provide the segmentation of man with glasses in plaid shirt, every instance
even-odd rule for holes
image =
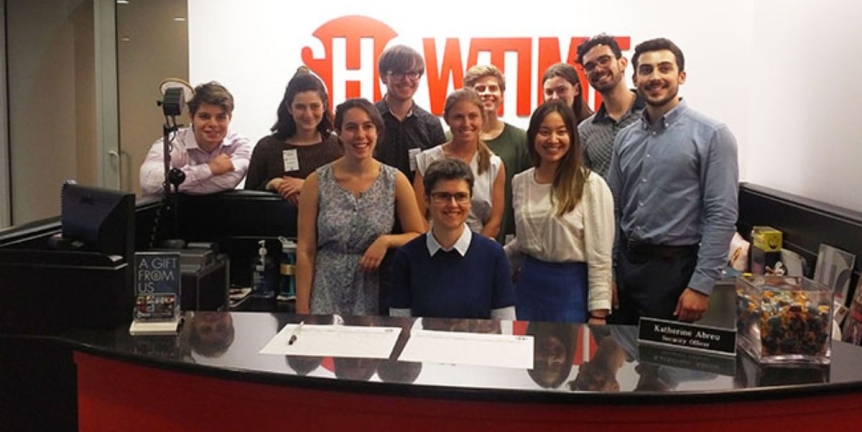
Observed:
[[[635,92],[626,87],[624,76],[628,63],[615,39],[607,34],[600,34],[583,42],[577,49],[577,61],[581,65],[591,87],[602,96],[603,101],[597,112],[583,121],[577,129],[584,149],[584,164],[606,180],[610,163],[614,140],[618,132],[638,119],[645,106],[644,101]]]

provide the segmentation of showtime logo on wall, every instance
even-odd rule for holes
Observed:
[[[530,116],[534,100],[537,105],[542,101],[541,76],[548,67],[563,60],[560,37],[478,37],[469,39],[467,46],[468,52],[466,65],[463,60],[462,38],[447,38],[443,46],[439,48],[435,38],[423,38],[420,51],[425,61],[425,74],[422,78],[428,87],[431,113],[441,115],[449,87],[461,89],[465,72],[476,64],[480,53],[490,53],[490,63],[496,65],[505,75],[505,56],[513,52],[517,59],[517,82],[507,82],[507,92],[516,91],[516,114],[520,117]],[[363,97],[362,86],[371,74],[374,101],[382,98],[381,84],[376,62],[388,43],[399,34],[385,23],[372,18],[354,15],[336,18],[327,22],[314,31],[312,35],[322,43],[325,55],[321,58],[315,57],[311,47],[304,47],[301,54],[303,63],[322,79],[330,91],[330,104],[333,104],[334,93],[342,91],[346,98]],[[576,64],[578,46],[586,37],[570,37],[564,62]],[[615,38],[623,51],[630,50],[630,37],[624,36]],[[589,87],[582,71],[577,67],[583,86]],[[594,107],[600,105],[600,98],[597,93],[594,98]],[[340,54],[336,52],[335,46],[343,47]],[[533,58],[534,49],[537,53],[535,64]]]

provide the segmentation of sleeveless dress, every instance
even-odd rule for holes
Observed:
[[[367,190],[357,195],[339,185],[334,176],[331,163],[316,170],[319,177],[319,208],[317,222],[317,252],[315,262],[310,308],[312,314],[378,315],[379,287],[379,272],[364,272],[359,270],[359,262],[368,247],[381,235],[391,233],[395,219],[395,184],[397,169],[382,163],[379,175]]]

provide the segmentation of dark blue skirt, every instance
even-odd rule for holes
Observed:
[[[588,291],[587,264],[582,262],[570,263],[553,263],[541,261],[526,254],[521,266],[520,276],[516,288],[516,314],[518,320],[561,322],[575,322],[582,323],[587,321],[588,313]]]

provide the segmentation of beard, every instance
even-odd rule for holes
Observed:
[[[596,82],[590,81],[590,85],[594,88],[593,89],[602,94],[608,93],[615,88],[622,78],[622,74],[616,75],[611,71],[609,71],[610,79],[606,82]],[[599,78],[603,78],[607,75],[603,75]]]
[[[649,105],[655,107],[661,107],[665,105],[676,98],[679,90],[679,85],[674,87],[668,87],[668,93],[663,97],[658,97],[650,96],[647,91],[641,88],[638,88],[638,92],[642,99]]]

